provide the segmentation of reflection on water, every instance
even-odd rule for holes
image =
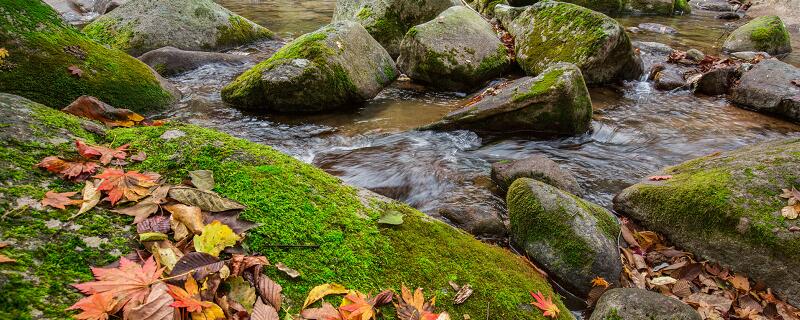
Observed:
[[[330,22],[335,6],[336,0],[295,1],[287,0],[214,0],[219,4],[285,37],[295,37],[314,30]]]

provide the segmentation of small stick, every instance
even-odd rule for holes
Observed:
[[[265,247],[288,248],[312,248],[317,249],[315,248],[320,248],[320,245],[290,245],[292,244],[287,245],[273,244],[268,244],[270,245],[265,245]]]
[[[18,211],[23,211],[28,209],[29,205],[28,206],[27,204],[20,207],[8,211],[0,217],[1,218],[4,220],[8,216],[12,213],[14,213]]]

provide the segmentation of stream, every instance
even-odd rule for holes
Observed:
[[[634,81],[617,86],[590,89],[595,110],[590,133],[579,136],[547,139],[524,136],[480,136],[468,131],[440,132],[410,130],[428,123],[458,108],[466,99],[464,93],[434,92],[406,82],[396,82],[371,101],[350,111],[315,115],[266,115],[239,111],[222,102],[219,94],[220,88],[249,66],[208,65],[199,69],[170,78],[185,95],[181,102],[158,116],[213,128],[256,142],[272,146],[305,162],[313,164],[353,185],[364,187],[409,204],[432,216],[445,220],[439,210],[453,205],[504,211],[504,201],[491,193],[487,187],[491,163],[506,159],[518,159],[537,154],[544,154],[574,174],[585,191],[584,198],[607,207],[616,193],[662,167],[674,165],[693,158],[767,140],[798,136],[800,126],[775,118],[734,107],[722,97],[695,96],[688,91],[666,92],[655,90],[650,82]],[[269,28],[288,39],[313,30],[329,22],[336,1],[240,0],[216,0],[223,6]],[[624,17],[618,19],[626,28],[644,22],[654,22],[674,27],[680,32],[675,35],[654,34],[644,32],[632,34],[633,40],[662,42],[679,49],[697,48],[708,54],[719,54],[719,46],[727,32],[744,23],[718,20],[712,12],[696,12],[688,17]],[[800,49],[783,60],[800,66]],[[800,48],[800,37],[795,36],[794,48]],[[254,46],[245,50],[263,50],[263,46]],[[646,71],[655,62],[645,60]]]

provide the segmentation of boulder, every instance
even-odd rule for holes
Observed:
[[[194,51],[188,51],[179,49],[172,47],[163,47],[146,53],[137,58],[151,67],[163,76],[169,76],[192,70],[207,64],[226,64],[231,65],[238,64],[242,64],[252,59],[248,56],[214,52]]]
[[[511,21],[513,20],[523,12],[525,11],[526,7],[513,7],[508,5],[498,4],[494,10],[494,18],[502,25],[510,25]]]
[[[726,94],[731,87],[732,83],[736,80],[737,68],[732,66],[717,68],[703,74],[694,85],[694,92],[701,93],[707,95],[719,95]]]
[[[642,63],[632,46],[629,38],[623,27],[613,19],[601,13],[590,10],[574,4],[551,1],[543,1],[528,7],[504,26],[516,40],[515,47],[517,62],[528,75],[538,75],[553,62],[568,62],[579,66],[588,85],[608,83],[620,80],[637,79],[642,72]]]
[[[614,15],[621,14],[654,15],[670,16],[676,13],[689,13],[690,9],[686,0],[566,0],[562,2],[572,3],[592,10]],[[484,0],[476,0],[475,3],[488,3],[488,5],[476,6],[476,9],[486,7],[490,7],[494,4],[507,4],[515,7],[531,5],[545,0],[502,0],[498,1]]]
[[[85,36],[72,27],[65,24],[56,12],[40,0],[14,0],[4,2],[0,7],[0,46],[8,52],[0,60],[0,92],[14,93],[55,108],[63,108],[81,95],[91,95],[117,107],[129,109],[138,112],[145,112],[162,108],[175,101],[179,92],[151,70],[148,66],[123,52],[109,49]]]
[[[401,41],[408,30],[414,26],[429,21],[451,6],[461,5],[461,1],[457,0],[337,0],[332,22],[348,20],[358,22],[389,52],[392,57],[397,57],[400,53],[399,49]]]
[[[800,69],[778,60],[771,59],[762,61],[743,74],[737,86],[732,89],[730,100],[737,104],[759,112],[779,115],[794,121],[800,121],[800,87],[792,83],[800,78]]]
[[[688,83],[686,81],[682,72],[678,69],[668,65],[663,67],[660,71],[652,72],[654,83],[655,81],[655,88],[659,90],[669,91],[681,88],[687,87]]]
[[[570,135],[584,133],[590,129],[592,107],[589,94],[580,71],[576,66],[566,63],[556,63],[536,77],[524,77],[491,89],[492,93],[486,95],[477,101],[447,115],[439,121],[421,129],[452,130],[465,129],[483,132],[506,132],[523,131],[550,134],[559,134]]]
[[[137,56],[146,52],[167,46],[188,50],[212,51],[226,49],[263,39],[274,38],[272,32],[232,12],[210,0],[135,0],[130,1],[86,26],[82,31],[87,35],[113,48],[122,50]]]
[[[607,291],[602,295],[596,304],[589,320],[621,319],[630,320],[701,320],[703,319],[698,312],[688,305],[674,298],[671,298],[658,293],[642,289],[634,288],[616,288]]]
[[[505,238],[508,232],[506,225],[507,219],[505,210],[502,199],[497,199],[497,201],[486,201],[496,197],[489,190],[477,189],[469,193],[459,192],[447,192],[442,195],[443,200],[436,212],[437,214],[453,225],[475,236],[491,238]]]
[[[672,53],[674,49],[668,45],[661,43],[657,42],[653,42],[633,41],[633,46],[638,49],[644,54],[656,55],[665,57]]]
[[[755,19],[736,29],[730,34],[723,44],[723,49],[728,52],[751,51],[763,51],[773,55],[787,53],[792,51],[790,36],[782,20],[777,16],[764,16]]]
[[[643,15],[655,15],[670,16],[674,14],[675,10],[675,0],[629,0],[625,2],[625,8],[628,13]]]
[[[774,16],[779,16],[791,33],[800,33],[800,0],[753,0],[749,2],[751,5],[746,13],[749,17]]]
[[[412,79],[442,89],[460,91],[466,91],[482,85],[489,80],[499,77],[503,71],[509,67],[511,62],[505,46],[499,39],[490,24],[474,11],[464,6],[455,6],[446,10],[433,20],[411,28],[402,41],[400,48],[400,55],[397,61],[398,68]]]
[[[616,240],[619,234],[619,225],[614,215],[604,208],[581,199],[569,193],[539,181],[527,178],[519,178],[508,189],[507,200],[510,222],[510,232],[512,241],[518,245],[535,261],[565,286],[584,296],[591,290],[591,280],[596,277],[602,277],[611,283],[617,284],[622,268]]]
[[[469,3],[471,7],[481,14],[489,17],[493,17],[496,6],[501,5],[508,5],[519,6],[521,1],[511,1],[511,3],[507,0],[475,0]],[[526,3],[521,5],[527,5]]]
[[[717,262],[733,271],[746,274],[751,278],[760,280],[775,293],[795,306],[800,306],[800,280],[800,260],[800,233],[790,231],[800,225],[800,220],[790,220],[782,217],[781,210],[786,204],[786,199],[780,197],[781,190],[798,185],[797,173],[800,168],[800,139],[794,138],[749,146],[733,151],[720,153],[688,161],[679,165],[664,169],[656,175],[672,175],[670,179],[662,181],[644,181],[627,188],[614,198],[614,209],[638,221],[646,228],[663,234],[677,246],[704,259]]]
[[[678,33],[677,29],[662,24],[654,23],[642,23],[638,25],[639,29],[655,33],[664,34],[668,34],[673,35]]]
[[[689,2],[690,6],[696,9],[721,12],[734,11],[735,9],[733,5],[727,0],[693,0]]]
[[[546,183],[555,187],[576,195],[582,194],[582,190],[574,176],[570,173],[560,168],[557,163],[541,155],[535,155],[523,159],[510,161],[500,161],[492,164],[491,171],[492,180],[498,185],[504,194],[512,183],[519,178],[531,178]]]
[[[771,55],[765,52],[745,51],[735,52],[730,54],[730,57],[735,59],[744,61],[751,62],[757,58],[763,60],[771,58]]]
[[[222,99],[242,108],[263,111],[296,112],[309,112],[339,109],[343,107],[352,107],[375,96],[399,75],[394,62],[386,51],[380,45],[360,24],[349,21],[342,21],[325,26],[313,32],[305,34],[284,46],[270,58],[261,62],[245,72],[222,89]]]

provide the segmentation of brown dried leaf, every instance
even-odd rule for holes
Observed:
[[[58,193],[51,190],[46,193],[44,198],[40,201],[43,206],[51,206],[51,207],[63,210],[66,209],[66,206],[79,205],[84,201],[80,200],[70,199],[70,197],[74,196],[78,192],[70,192]]]
[[[324,301],[321,308],[311,308],[302,310],[301,315],[302,318],[312,320],[342,320],[343,318],[338,310],[329,303],[325,302]]]
[[[203,218],[204,219],[201,209],[199,207],[189,206],[177,203],[173,204],[165,205],[164,208],[171,213],[173,218],[186,226],[188,230],[195,234],[201,234],[204,226]]]
[[[50,172],[61,175],[63,179],[78,181],[84,180],[96,172],[99,167],[97,163],[93,162],[70,162],[54,156],[50,156],[43,159],[37,166]]]
[[[209,191],[213,189],[215,184],[213,173],[213,171],[207,170],[196,170],[188,172],[190,178],[193,185],[198,189],[206,191]]]
[[[162,216],[154,216],[144,220],[137,224],[137,233],[141,234],[142,233],[154,232],[161,233],[165,234],[171,230],[168,217]]]
[[[62,110],[63,111],[77,116],[99,121],[110,127],[131,127],[145,119],[142,116],[127,109],[119,109],[105,103],[94,97],[88,96],[81,96],[74,101]]]
[[[170,306],[174,301],[171,295],[168,294],[166,284],[159,282],[152,286],[148,295],[143,304],[124,311],[124,319],[149,320],[171,320],[174,318],[176,309]]]
[[[647,178],[650,181],[662,181],[671,179],[674,176],[670,175],[659,175],[655,176],[651,176]]]
[[[279,320],[279,316],[277,312],[277,309],[270,305],[266,304],[265,305],[262,301],[260,297],[254,305],[252,314],[250,318],[252,320]]]
[[[672,293],[676,296],[680,297],[681,298],[685,298],[692,294],[691,290],[691,286],[689,281],[682,279],[676,282],[672,289]]]
[[[243,210],[245,207],[241,204],[230,199],[224,198],[213,192],[187,187],[173,187],[169,192],[170,197],[184,204],[198,207],[205,211],[214,212],[220,212],[232,210]]]
[[[170,273],[170,277],[174,277],[192,272],[193,278],[201,282],[206,277],[211,274],[219,271],[225,264],[224,262],[213,256],[202,252],[191,252],[183,256],[176,264]],[[178,280],[186,279],[184,277],[179,277]]]
[[[232,275],[237,276],[242,274],[244,270],[255,266],[262,265],[271,265],[265,256],[248,256],[241,254],[233,254],[231,259]]]
[[[749,292],[750,290],[750,285],[749,281],[747,277],[741,274],[737,273],[732,277],[727,280],[733,285],[733,287],[741,291],[745,292]]]
[[[461,286],[454,296],[453,303],[456,305],[464,303],[472,294],[474,290],[473,289],[470,284],[466,284],[462,286]]]
[[[703,304],[706,304],[713,307],[716,310],[720,312],[728,312],[732,306],[733,300],[722,296],[700,293],[694,293],[688,297],[684,299],[685,302],[691,305],[699,306]]]
[[[633,235],[633,234],[629,228],[624,224],[624,223],[620,225],[622,237],[627,242],[629,246],[634,247],[640,247],[639,243],[638,242]]]
[[[282,301],[281,290],[282,292],[282,287],[267,276],[262,274],[259,278],[258,287],[259,293],[262,299],[264,299],[266,302],[277,310],[281,310]]]

